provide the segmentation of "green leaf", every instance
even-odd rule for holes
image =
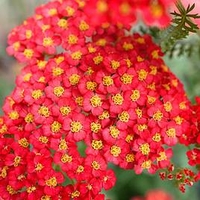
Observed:
[[[180,0],[176,4],[178,11],[174,11],[172,14],[173,18],[170,26],[160,31],[159,38],[160,36],[160,44],[162,49],[164,53],[167,53],[169,51],[173,51],[169,54],[172,55],[173,55],[174,48],[173,48],[176,44],[179,41],[185,38],[189,35],[190,31],[192,33],[196,33],[198,29],[198,27],[193,21],[193,19],[200,18],[200,16],[197,14],[191,14],[191,13],[195,7],[195,4],[189,5],[191,4],[188,5],[186,9],[185,9]],[[182,52],[182,48],[179,52],[179,53]]]

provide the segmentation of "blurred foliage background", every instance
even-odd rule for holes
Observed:
[[[32,15],[36,6],[46,2],[49,0],[0,0],[0,28],[1,26],[0,35],[0,104],[0,114],[2,114],[1,108],[3,104],[4,98],[11,92],[14,87],[14,83],[16,75],[20,72],[20,69],[24,66],[20,66],[12,57],[10,57],[6,54],[7,36],[11,29],[20,24],[24,21],[27,17]],[[159,177],[154,175],[149,175],[145,173],[141,175],[135,175],[133,171],[130,170],[124,171],[112,165],[111,168],[117,171],[117,175],[118,179],[115,187],[111,190],[107,192],[108,199],[117,200],[129,200],[135,196],[142,196],[148,191],[154,189],[162,189],[168,192],[174,196],[174,200],[199,200],[200,198],[199,192],[200,188],[198,184],[194,185],[192,188],[188,188],[185,194],[180,193],[171,181],[161,181]],[[167,56],[164,58],[166,63],[171,69],[182,81],[185,87],[187,94],[192,101],[194,101],[195,96],[200,96],[200,52],[197,51],[193,53],[189,57],[185,54],[181,56],[177,56],[176,52],[172,59]],[[187,163],[184,153],[186,151],[179,147],[176,147],[175,152],[175,160],[180,164]],[[198,35],[191,35],[188,40],[190,42],[194,40],[200,43],[200,34]]]

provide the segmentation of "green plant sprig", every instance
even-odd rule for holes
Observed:
[[[194,19],[200,18],[200,16],[197,14],[191,14],[191,10],[192,12],[195,7],[195,4],[189,5],[185,9],[181,2],[182,1],[178,0],[176,5],[178,10],[171,13],[173,16],[172,22],[171,25],[164,29],[160,31],[159,35],[160,43],[162,49],[164,53],[165,53],[171,50],[177,42],[185,38],[189,35],[190,32],[195,33],[197,32],[198,28],[197,24],[194,23],[193,20]]]

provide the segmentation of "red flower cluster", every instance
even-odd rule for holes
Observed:
[[[65,1],[54,1],[37,8],[35,15],[24,22],[24,24],[15,28],[9,36],[9,42],[8,53],[15,56],[19,61],[26,64],[16,81],[16,87],[11,95],[7,97],[3,107],[4,115],[0,120],[0,182],[0,193],[2,199],[82,199],[104,200],[104,195],[100,193],[102,189],[108,190],[114,186],[116,179],[114,172],[107,167],[110,162],[124,169],[132,169],[138,174],[145,170],[151,173],[169,166],[172,153],[172,149],[167,147],[174,146],[190,125],[187,116],[191,116],[191,110],[182,85],[164,64],[160,48],[152,42],[151,37],[147,35],[131,34],[127,35],[129,30],[112,25],[95,29],[90,24],[90,18],[83,12],[84,2],[71,0]],[[86,147],[84,151],[79,149]]]
[[[173,197],[171,196],[172,195],[162,190],[156,189],[154,190],[148,191],[143,199],[143,197],[134,197],[130,200],[173,200]]]
[[[89,16],[93,16],[90,19],[90,23],[96,26],[100,25],[105,27],[109,24],[114,24],[116,25],[129,27],[137,21],[138,16],[148,25],[156,25],[162,27],[169,25],[170,19],[169,12],[171,8],[175,2],[175,0],[118,0],[87,0],[84,9],[85,13]]]

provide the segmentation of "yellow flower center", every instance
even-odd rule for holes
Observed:
[[[73,16],[75,12],[75,11],[72,7],[68,6],[67,5],[66,10],[68,14],[68,16]]]
[[[73,159],[72,160],[72,156],[70,156],[67,154],[63,154],[61,158],[62,163],[71,163]]]
[[[65,57],[63,56],[59,56],[55,58],[54,59],[57,65],[58,63],[58,65],[65,60]]]
[[[67,150],[68,148],[68,147],[67,143],[65,139],[61,139],[59,145],[59,150]]]
[[[129,143],[132,141],[133,141],[134,137],[134,135],[132,134],[128,134],[125,139],[126,142]]]
[[[32,32],[31,30],[26,30],[25,35],[26,35],[26,39],[30,39],[31,38],[33,33]]]
[[[45,195],[41,197],[41,200],[51,200],[51,197],[47,195]]]
[[[159,155],[159,157],[157,157],[157,161],[160,161],[167,160],[167,157],[165,152],[160,152]]]
[[[131,75],[126,73],[122,75],[121,80],[123,83],[124,84],[131,84],[132,83],[133,75]]]
[[[140,145],[139,149],[143,155],[148,155],[150,151],[150,147],[148,143],[143,143],[145,144]]]
[[[174,119],[175,123],[179,125],[181,125],[184,120],[182,117],[178,116],[177,115]]]
[[[147,125],[145,124],[139,124],[137,128],[138,128],[138,130],[142,132],[143,131],[147,129]]]
[[[60,106],[60,111],[63,116],[67,116],[71,111],[71,108],[68,106],[62,106],[61,108]]]
[[[45,136],[40,136],[38,140],[42,143],[44,144],[48,143],[48,138]]]
[[[86,88],[91,91],[94,91],[96,89],[97,85],[97,83],[93,81],[87,81],[86,84]]]
[[[39,114],[45,117],[49,117],[50,115],[49,108],[45,106],[41,106],[38,111]]]
[[[98,65],[103,61],[103,57],[100,55],[96,56],[93,58],[94,63],[97,65]]]
[[[100,169],[100,165],[97,161],[93,161],[92,164],[92,168],[96,170]]]
[[[90,102],[93,108],[94,107],[98,107],[102,105],[102,103],[101,98],[97,95],[93,95],[95,96],[91,97]]]
[[[57,122],[59,121],[55,121],[51,124],[51,128],[50,126],[52,132],[55,133],[59,132],[62,126],[61,123]]]
[[[4,166],[1,170],[0,173],[1,171],[0,176],[0,177],[5,178],[7,177],[7,174],[8,166]]]
[[[46,67],[47,61],[43,60],[38,60],[37,63],[38,69],[44,69]]]
[[[16,156],[14,159],[14,167],[16,167],[20,164],[21,160],[21,157],[20,156]]]
[[[152,136],[152,140],[156,142],[160,142],[161,141],[161,137],[160,133],[155,133],[153,137]]]
[[[42,90],[38,89],[39,90],[33,90],[31,94],[32,98],[36,100],[40,99],[41,98],[43,94]]]
[[[74,133],[77,133],[81,131],[83,127],[81,123],[78,121],[72,121],[70,124],[70,131]]]
[[[18,41],[16,42],[14,42],[12,46],[13,46],[14,50],[14,51],[18,51],[18,50],[20,47],[20,42]]]
[[[108,6],[106,1],[104,0],[98,0],[96,6],[97,10],[99,13],[103,13],[107,11],[108,10]]]
[[[57,10],[55,8],[50,8],[52,9],[49,9],[48,13],[51,17],[52,16],[57,14]]]
[[[68,40],[68,43],[72,45],[77,43],[78,39],[78,37],[76,35],[72,34],[71,33],[68,37],[67,42]]]
[[[111,60],[111,65],[112,69],[116,70],[117,69],[120,67],[120,62],[119,61]]]
[[[5,124],[1,126],[3,127],[0,128],[0,134],[2,134],[6,133],[8,129],[6,125]]]
[[[104,119],[108,119],[110,116],[108,111],[102,111],[104,112],[100,115],[99,116],[98,118],[102,120]]]
[[[117,139],[120,133],[120,131],[115,127],[117,126],[110,126],[109,131],[110,135],[114,138],[116,139],[116,137]]]
[[[80,60],[82,57],[82,52],[80,51],[76,51],[71,54],[72,59],[76,60]]]
[[[71,85],[73,85],[73,86],[78,84],[79,83],[80,77],[78,74],[73,74],[68,78]]]
[[[103,79],[103,85],[108,86],[114,85],[113,84],[113,80],[111,76],[104,76]]]
[[[10,195],[13,195],[17,193],[12,186],[8,185],[7,185],[6,189]]]
[[[31,59],[33,57],[34,51],[31,49],[25,49],[23,53],[24,55],[27,59]]]
[[[132,90],[132,93],[130,97],[132,101],[137,101],[140,97],[140,91],[138,90]]]
[[[28,194],[30,194],[36,190],[36,187],[32,186],[31,186],[26,189],[26,190]]]
[[[53,92],[55,96],[60,97],[62,96],[65,90],[62,86],[58,86],[53,88]]]
[[[153,119],[156,121],[161,121],[163,117],[163,113],[159,110],[157,111],[153,114]]]
[[[96,150],[99,150],[103,148],[103,144],[102,140],[92,140],[92,148]]]
[[[176,137],[176,129],[174,128],[168,128],[170,129],[166,130],[166,133],[168,137],[172,138]]]
[[[129,3],[128,2],[124,2],[120,5],[119,9],[121,14],[126,15],[128,15],[130,13],[131,9],[131,7]]]
[[[123,44],[123,48],[125,51],[132,50],[133,49],[133,45],[130,43],[124,42]]]
[[[151,96],[147,95],[147,100],[148,104],[153,104],[156,100],[156,98]]]
[[[68,27],[68,23],[66,19],[60,19],[57,24],[58,24],[59,27],[65,29],[69,28]]]
[[[19,113],[16,111],[11,111],[9,114],[9,118],[13,120],[15,120],[19,118]]]
[[[50,187],[56,187],[58,183],[57,184],[57,180],[56,177],[53,177],[49,178],[49,179],[45,181],[46,185]]]
[[[164,108],[166,112],[170,112],[172,110],[172,106],[171,102],[167,101],[168,102],[164,103]]]
[[[37,163],[35,166],[35,171],[40,172],[44,167],[41,163]]]
[[[138,118],[141,118],[143,113],[142,114],[142,110],[140,108],[136,108],[135,111],[137,115]]]
[[[157,67],[155,66],[150,66],[151,71],[150,74],[155,75],[157,74]]]
[[[181,110],[186,109],[186,102],[181,102],[179,105],[179,107]]]
[[[134,154],[130,153],[131,154],[127,154],[125,158],[126,162],[130,163],[133,162],[134,162],[134,157],[135,159]]]
[[[29,143],[27,139],[25,138],[23,138],[18,141],[19,145],[25,148],[27,148],[29,145]]]
[[[154,50],[151,54],[154,59],[158,59],[159,57],[159,50]]]
[[[101,128],[101,124],[99,123],[92,122],[90,126],[92,132],[97,133],[98,133],[98,132]]]
[[[118,157],[121,153],[121,148],[119,146],[115,145],[113,145],[112,147],[111,145],[110,152],[114,157]]]
[[[76,103],[80,106],[84,105],[83,104],[83,97],[79,96],[81,97],[77,97],[75,100]]]
[[[106,39],[102,38],[101,38],[96,41],[96,45],[101,46],[105,46],[107,42]]]
[[[162,6],[161,6],[157,3],[151,3],[150,8],[150,9],[152,16],[154,16],[156,18],[160,18],[163,14],[163,10]]]
[[[28,73],[23,76],[23,81],[27,82],[31,80],[29,79],[33,76],[32,75],[31,73]]]
[[[122,105],[124,100],[123,96],[119,93],[116,94],[112,96],[112,100],[115,105]]]
[[[59,67],[55,67],[52,69],[52,73],[54,77],[62,75],[64,72],[65,71],[61,68]]]
[[[141,166],[142,169],[150,169],[151,168],[151,164],[152,164],[151,160],[146,160],[148,161],[144,161]]]
[[[128,122],[130,117],[128,112],[126,111],[124,111],[118,115],[120,121],[124,122]]]
[[[53,45],[53,41],[51,37],[45,37],[43,40],[43,46],[48,47],[48,46],[52,46]]]
[[[146,70],[142,69],[138,71],[138,80],[142,81],[146,79],[147,78],[148,72]]]
[[[82,20],[79,25],[79,29],[82,31],[85,31],[89,29],[89,25],[84,21]]]
[[[84,170],[84,166],[80,165],[79,165],[76,171],[78,173],[82,173]]]
[[[80,192],[77,190],[75,190],[75,191],[71,193],[71,197],[72,199],[76,198],[80,196]]]

